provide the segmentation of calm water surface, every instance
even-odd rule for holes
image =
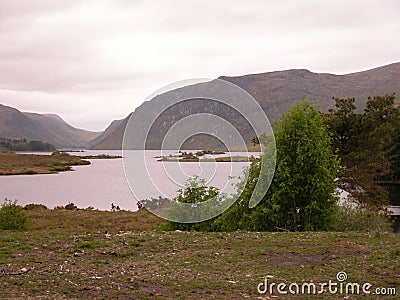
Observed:
[[[137,199],[130,189],[125,177],[122,159],[109,159],[105,160],[90,160],[92,165],[84,166],[75,166],[73,171],[56,174],[34,175],[0,176],[0,198],[18,199],[19,205],[25,205],[31,203],[41,203],[50,208],[60,205],[65,205],[72,202],[80,208],[92,207],[102,210],[110,210],[112,202],[124,209],[133,211],[137,209],[136,205]],[[147,190],[145,194],[147,198],[162,196],[173,197],[182,186],[179,182],[190,176],[198,175],[206,180],[209,185],[215,186],[228,194],[234,191],[233,186],[242,170],[248,163],[203,163],[192,162],[179,163],[169,162],[165,163],[159,162],[154,157],[160,155],[160,151],[147,151],[146,163],[159,189]],[[122,151],[89,151],[69,154],[74,155],[96,155],[101,154],[122,155]],[[172,174],[167,175],[165,165],[171,164],[173,170],[179,165],[183,172],[178,181]],[[140,178],[141,174],[138,174],[139,181],[130,183],[134,192],[141,187]],[[235,178],[228,181],[228,176],[235,176]],[[231,170],[232,164],[236,166]]]

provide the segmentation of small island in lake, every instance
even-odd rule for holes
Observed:
[[[226,153],[222,151],[201,150],[195,153],[189,152],[179,152],[179,155],[159,156],[157,161],[168,162],[226,162],[251,162],[257,159],[253,156],[249,157],[245,156],[238,156],[240,155],[233,156],[207,157],[203,158],[204,155],[223,155]]]
[[[122,158],[122,156],[118,155],[113,155],[101,154],[99,155],[92,155],[78,156],[76,157],[80,157],[82,159],[115,159]]]

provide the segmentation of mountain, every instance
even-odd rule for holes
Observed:
[[[77,148],[86,147],[87,143],[100,135],[98,133],[75,128],[70,125],[57,115],[51,114],[42,114],[22,112],[14,108],[0,104],[0,137],[16,139],[26,139],[31,141],[35,140],[49,143],[59,148]]]
[[[122,142],[126,126],[128,121],[131,114],[124,119],[114,121],[108,126],[104,132],[99,135],[94,139],[88,143],[88,147],[92,149],[121,149]]]
[[[390,94],[394,92],[400,95],[400,62],[365,71],[342,75],[323,73],[316,73],[303,69],[298,69],[230,77],[224,76],[218,78],[235,84],[244,89],[257,100],[269,118],[271,122],[276,121],[282,113],[286,112],[295,101],[300,99],[304,96],[323,112],[335,106],[332,97],[354,97],[359,111],[363,109],[369,96]],[[201,99],[195,99],[188,102],[183,102],[165,110],[157,119],[149,133],[146,146],[147,149],[159,149],[164,135],[173,124],[187,116],[194,113],[211,113],[223,117],[233,124],[241,133],[249,145],[254,134],[245,123],[243,119],[228,107],[217,105],[212,101]],[[133,112],[132,119],[138,131],[146,125],[146,119],[156,108],[165,107],[165,103],[172,99],[176,99],[196,88],[196,85],[182,88],[159,95],[144,103]],[[120,149],[125,128],[130,116],[125,119],[115,122],[109,127],[106,135],[102,135],[101,142],[91,144],[94,149]],[[210,137],[200,136],[185,142],[186,149],[196,149],[215,146],[215,140],[211,141]],[[212,82],[197,84],[201,85],[208,84],[212,89],[214,83]]]
[[[342,75],[338,75],[323,73],[315,73],[302,69],[273,72],[233,77],[220,77],[220,79],[226,80],[239,86],[251,94],[260,104],[271,119],[275,121],[280,114],[287,111],[294,102],[304,96],[323,111],[334,107],[333,97],[343,98],[354,97],[358,110],[361,111],[365,106],[368,97],[386,94],[396,92],[396,94],[400,94],[400,62],[365,71]]]

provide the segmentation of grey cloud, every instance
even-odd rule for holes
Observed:
[[[154,21],[159,30],[188,31],[194,30],[207,31],[211,34],[217,34],[238,35],[242,34],[253,35],[262,35],[266,33],[297,33],[302,34],[312,31],[319,31],[333,29],[363,28],[365,26],[379,26],[389,22],[391,18],[396,19],[400,8],[400,2],[387,0],[379,1],[332,1],[328,2],[315,0],[304,1],[200,1],[193,5],[191,2],[180,0],[178,5],[170,6],[166,0],[159,10],[164,13],[158,14]]]
[[[2,0],[0,3],[0,30],[5,28],[12,31],[18,30],[20,27],[24,27],[28,25],[33,21],[43,16],[56,13],[71,11],[78,7],[82,1],[76,0],[63,1],[41,0],[30,1],[22,0]]]
[[[31,110],[35,107],[34,102],[43,110],[47,102],[54,112],[70,116],[72,121],[95,129],[103,121],[104,127],[116,113],[104,113],[115,109],[110,99],[120,102],[118,115],[122,117],[142,102],[142,98],[164,84],[189,77],[204,77],[262,72],[295,67],[334,73],[342,73],[360,70],[399,60],[400,38],[399,1],[393,0],[322,1],[316,0],[267,1],[261,0],[246,1],[210,0],[196,1],[176,0],[172,1],[118,0],[85,1],[75,0],[37,0],[33,1],[13,0],[0,0],[0,91],[14,90],[13,98],[20,108],[27,107]],[[96,103],[100,110],[91,112],[90,117],[79,115],[66,101],[72,94],[81,102],[80,106],[89,109]],[[9,101],[0,94],[0,103]],[[32,98],[26,95],[32,90]]]

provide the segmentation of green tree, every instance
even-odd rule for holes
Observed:
[[[388,179],[391,181],[400,181],[400,122],[398,118],[397,120],[397,124],[396,122],[395,127],[392,134],[392,143],[388,150],[388,158],[390,162],[390,176]]]
[[[377,178],[387,176],[390,170],[390,164],[388,154],[388,150],[393,142],[392,139],[395,126],[396,117],[398,114],[398,109],[394,106],[395,94],[382,96],[369,97],[366,106],[362,121],[363,128],[360,146],[364,154],[363,158],[367,168]]]
[[[327,230],[331,228],[336,214],[337,206],[337,200],[334,194],[336,186],[335,180],[338,167],[338,157],[332,153],[331,141],[321,115],[309,102],[303,101],[295,104],[275,125],[274,131],[277,150],[277,162],[275,175],[270,188],[261,203],[253,209],[248,208],[249,201],[260,172],[260,162],[253,162],[248,171],[248,181],[239,183],[245,186],[237,202],[214,221],[214,229],[227,231],[239,229],[258,231],[270,231],[283,230],[292,231],[315,230]],[[269,159],[268,150],[262,155],[261,160]]]
[[[395,128],[395,123],[398,113],[398,109],[394,106],[395,94],[390,95],[369,97],[362,118],[362,129],[359,141],[358,150],[353,160],[358,174],[354,177],[358,180],[355,193],[360,203],[378,210],[389,203],[389,196],[388,191],[379,183],[390,177],[391,166],[390,155],[390,149],[393,144],[393,136]]]
[[[394,177],[398,154],[396,146],[396,135],[395,130],[399,117],[398,108],[394,106],[395,94],[390,95],[369,97],[363,113],[355,113],[354,98],[342,99],[336,98],[335,109],[330,110],[324,117],[326,123],[332,135],[334,148],[341,160],[341,172],[339,176],[339,186],[350,193],[353,198],[361,205],[379,210],[388,203],[388,192],[380,185],[381,181]]]
[[[331,140],[321,115],[307,100],[293,105],[289,112],[283,116],[274,129],[277,148],[277,168],[273,184],[272,198],[266,201],[270,201],[272,210],[278,215],[276,226],[288,230],[296,231],[309,230],[329,230],[337,207],[337,200],[334,194],[336,186],[335,180],[338,168],[338,159],[331,149]]]
[[[352,98],[333,98],[335,101],[335,109],[330,109],[328,113],[324,115],[324,119],[329,128],[329,130],[333,133],[332,138],[332,145],[335,151],[337,151],[340,156],[343,157],[348,154],[355,150],[356,145],[356,141],[355,137],[358,136],[360,129],[358,124],[360,124],[359,115],[355,113],[356,107],[354,103],[356,99]]]

